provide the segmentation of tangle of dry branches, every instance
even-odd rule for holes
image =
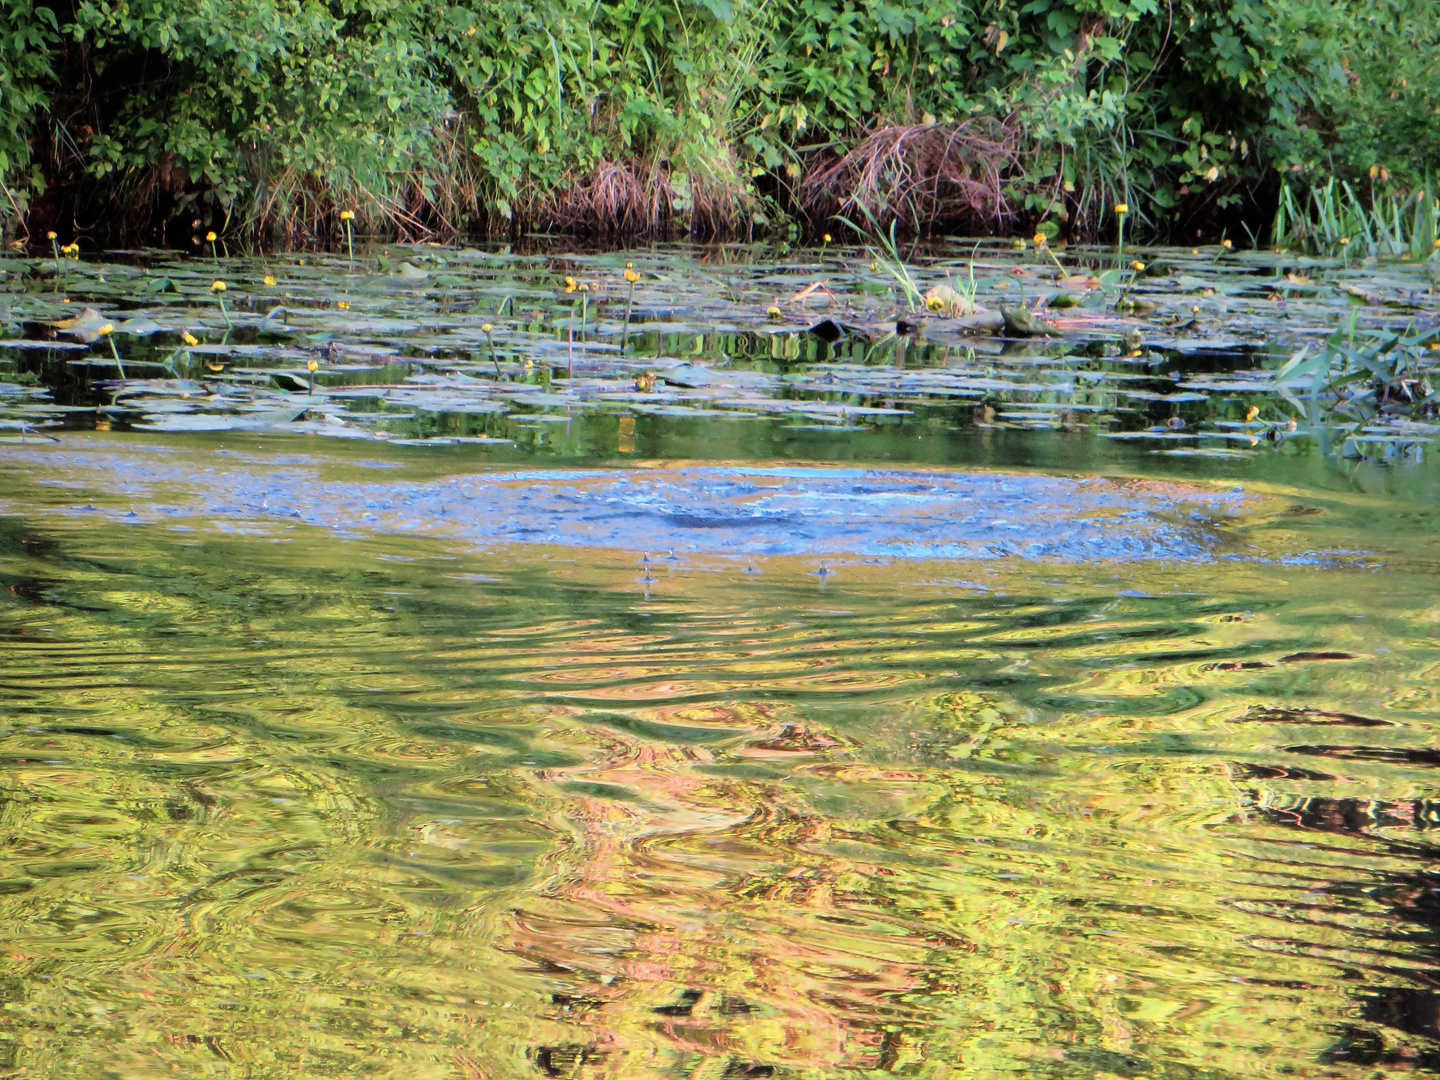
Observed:
[[[1001,187],[1002,176],[1019,161],[1020,132],[1016,127],[989,120],[880,126],[846,154],[813,159],[798,189],[799,199],[814,221],[851,212],[861,205],[881,223],[895,221],[918,232],[939,222],[964,225],[977,232],[993,230],[1009,211]]]

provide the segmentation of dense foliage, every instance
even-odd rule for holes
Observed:
[[[28,206],[31,228],[94,229],[125,209],[127,221],[151,228],[163,220],[315,228],[340,203],[407,229],[538,223],[636,230],[669,224],[717,230],[763,226],[800,211],[801,178],[886,125],[978,125],[1008,153],[997,165],[1004,192],[1002,226],[1095,230],[1118,200],[1152,228],[1209,227],[1225,215],[1263,220],[1280,184],[1365,176],[1373,164],[1382,183],[1418,185],[1440,153],[1440,123],[1426,92],[1440,74],[1440,30],[1424,0],[706,0],[17,0],[0,0],[0,173],[12,228]],[[882,214],[896,159],[869,195]]]

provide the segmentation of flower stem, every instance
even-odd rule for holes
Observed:
[[[629,289],[620,345],[620,351],[623,355],[627,349],[628,339],[628,329],[631,318],[635,286],[635,282],[631,281]]]
[[[106,336],[109,343],[121,378],[126,380],[127,376],[112,333],[112,335]]]

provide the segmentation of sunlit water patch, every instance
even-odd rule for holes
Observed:
[[[399,532],[463,538],[479,545],[530,544],[615,548],[628,551],[746,556],[850,555],[875,558],[1198,559],[1229,546],[1223,527],[1252,503],[1238,487],[1224,491],[1183,484],[1010,473],[841,468],[714,466],[608,469],[488,470],[418,482],[321,475],[322,458],[268,457],[220,450],[203,458],[158,447],[86,452],[7,448],[0,453],[7,466],[35,469],[42,484],[91,487],[109,496],[110,514],[136,520],[184,518],[299,521],[347,531]],[[88,503],[77,512],[102,512]]]

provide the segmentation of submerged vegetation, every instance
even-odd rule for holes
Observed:
[[[420,0],[0,0],[0,212],[10,236],[133,237],[201,246],[204,236],[288,232],[346,242],[353,226],[416,238],[539,227],[612,234],[678,232],[751,235],[800,226],[823,232],[833,215],[867,210],[883,223],[1078,238],[1116,232],[1115,204],[1131,206],[1130,231],[1193,238],[1267,224],[1279,198],[1283,225],[1331,243],[1324,208],[1341,194],[1369,214],[1422,188],[1440,149],[1440,125],[1429,97],[1440,55],[1440,27],[1425,0],[1201,0],[1161,4],[1154,0],[489,0],[485,4]]]

